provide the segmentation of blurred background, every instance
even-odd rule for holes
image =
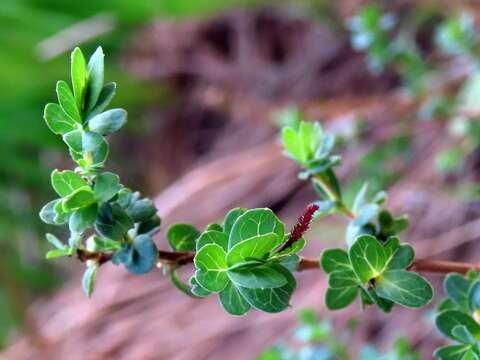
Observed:
[[[282,110],[296,106],[308,120],[321,121],[324,127],[337,135],[337,149],[344,159],[338,171],[349,200],[368,178],[371,192],[389,190],[388,208],[411,216],[412,225],[404,240],[414,243],[418,256],[475,262],[480,250],[474,243],[480,233],[479,171],[480,117],[480,6],[475,1],[407,0],[378,1],[350,0],[243,1],[239,0],[84,0],[80,2],[53,0],[4,0],[0,1],[0,292],[0,348],[8,359],[224,359],[287,359],[293,349],[309,348],[314,359],[347,358],[337,354],[338,346],[345,347],[351,359],[379,359],[413,347],[426,360],[442,340],[433,328],[431,313],[434,304],[423,313],[398,308],[388,317],[371,308],[361,314],[356,305],[336,313],[327,313],[322,302],[327,278],[320,272],[300,274],[291,309],[275,316],[254,311],[239,319],[223,313],[215,299],[193,300],[178,292],[160,272],[136,277],[110,265],[101,270],[93,300],[85,300],[79,284],[81,266],[74,261],[44,261],[47,246],[43,233],[53,230],[39,221],[38,211],[53,195],[49,182],[51,169],[73,167],[59,138],[49,132],[42,119],[43,104],[54,100],[55,80],[68,78],[70,49],[79,44],[87,55],[101,44],[106,54],[106,80],[118,82],[113,105],[128,109],[128,128],[110,139],[112,143],[109,169],[120,174],[124,184],[154,198],[165,227],[174,222],[189,222],[201,227],[220,218],[232,207],[270,207],[291,226],[307,204],[318,199],[308,185],[295,177],[299,169],[282,155],[277,136]],[[344,235],[344,219],[331,218],[318,222],[309,234],[306,255],[317,256],[324,247],[341,246]],[[303,335],[291,337],[299,309],[312,307],[321,320],[308,311],[302,313]],[[430,277],[441,296],[440,277]],[[166,249],[162,233],[156,243]],[[331,334],[343,343],[332,345]]]

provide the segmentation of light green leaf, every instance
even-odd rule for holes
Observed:
[[[96,275],[98,268],[97,266],[88,266],[85,271],[82,278],[82,286],[83,290],[87,296],[87,297],[91,297],[92,292],[93,293]]]
[[[470,351],[471,347],[470,345],[449,345],[451,346],[447,346],[437,349],[434,353],[435,358],[442,360],[463,360],[463,356],[468,352]]]
[[[77,129],[77,125],[75,121],[66,114],[58,104],[50,103],[45,106],[44,113],[44,119],[47,125],[52,132],[56,134],[64,134],[72,131]]]
[[[384,248],[375,237],[368,235],[362,235],[357,237],[349,251],[349,257],[353,268],[357,276],[361,281],[362,283],[366,283],[370,280],[382,274],[385,268],[387,259]]]
[[[479,338],[480,334],[480,326],[472,317],[465,313],[457,310],[445,310],[438,315],[435,322],[438,329],[446,336],[456,340],[456,339],[452,332],[456,326],[465,326],[468,330],[474,337]]]
[[[433,298],[433,291],[431,285],[422,277],[416,273],[403,270],[388,270],[383,273],[382,276],[377,279],[375,290],[378,296],[387,299],[404,306],[409,307],[421,307],[426,305]]]
[[[273,288],[280,287],[286,284],[287,280],[282,273],[275,269],[275,267],[268,264],[242,269],[229,270],[227,273],[229,279],[237,285],[250,288]]]
[[[108,145],[102,136],[96,133],[80,130],[76,130],[63,135],[63,139],[70,149],[74,160],[78,162],[86,152],[87,153],[91,154],[92,160],[92,164],[101,164],[105,161],[108,154]]]
[[[352,212],[355,214],[359,213],[361,208],[366,204],[366,195],[368,188],[368,183],[365,183],[357,194],[354,201],[352,208]]]
[[[352,268],[347,252],[341,249],[337,248],[335,249],[328,249],[323,251],[321,257],[320,263],[322,268],[326,273],[330,273],[337,270],[351,270]]]
[[[260,310],[270,313],[276,313],[285,310],[289,305],[290,298],[296,286],[296,282],[290,271],[279,265],[273,265],[275,269],[283,274],[287,280],[287,284],[281,287],[265,289],[253,289],[240,286],[236,286],[243,298],[252,306]]]
[[[360,209],[356,217],[353,221],[353,224],[360,227],[370,222],[371,219],[375,217],[379,209],[378,205],[373,203],[369,203],[360,208]]]
[[[90,205],[95,202],[93,191],[89,186],[84,186],[77,189],[69,195],[62,201],[62,205],[64,212],[71,212]]]
[[[80,124],[82,123],[82,119],[79,110],[78,110],[75,98],[68,84],[64,81],[58,81],[57,83],[56,90],[59,103],[64,112],[76,122]]]
[[[293,129],[289,127],[285,127],[282,132],[283,143],[286,150],[286,154],[290,157],[302,164],[305,164],[306,160],[306,156],[301,137]]]
[[[245,300],[238,290],[233,284],[234,283],[229,282],[225,289],[219,293],[219,299],[220,303],[225,311],[232,315],[236,315],[238,316],[243,315],[249,311],[251,307],[249,303]]]
[[[399,269],[397,270],[408,268],[413,262],[415,255],[414,250],[412,246],[408,244],[402,244],[396,251],[391,259],[387,265],[387,270],[392,270]]]
[[[66,256],[70,255],[70,249],[67,247],[65,247],[61,249],[55,249],[48,251],[46,255],[46,259],[51,259]]]
[[[61,242],[56,236],[50,233],[47,233],[46,236],[47,241],[56,248],[58,249],[62,249],[66,248],[66,245]]]
[[[79,209],[73,212],[69,219],[69,227],[70,231],[76,233],[80,234],[84,232],[88,228],[94,225],[97,215],[98,205],[95,203],[89,206]]]
[[[473,347],[467,351],[463,356],[462,360],[479,360],[480,358],[480,357],[473,349]]]
[[[198,251],[204,246],[208,244],[216,244],[220,246],[226,251],[227,250],[228,240],[228,235],[222,232],[213,230],[209,230],[201,234],[201,235],[196,242],[196,250]]]
[[[116,87],[116,83],[112,82],[107,84],[102,88],[102,89],[98,98],[96,106],[88,113],[88,119],[90,119],[101,113],[109,104],[111,100],[115,94]]]
[[[231,210],[230,210],[226,216],[225,217],[223,224],[223,231],[229,236],[230,236],[231,230],[234,224],[238,218],[248,210],[241,208],[235,208]]]
[[[357,296],[358,292],[358,286],[351,286],[353,287],[333,288],[328,288],[326,293],[325,300],[326,307],[330,310],[336,310],[344,308],[351,304]]]
[[[230,234],[228,248],[231,249],[237,244],[248,239],[261,235],[272,233],[277,234],[277,246],[281,245],[284,240],[284,226],[270,209],[253,209],[247,211],[237,218],[233,226]]]
[[[54,170],[51,175],[51,182],[54,189],[60,197],[64,197],[69,195],[76,190],[84,186],[88,186],[87,182],[79,175],[72,171],[67,170],[60,172],[58,170]]]
[[[195,244],[196,240],[200,235],[200,232],[193,226],[189,224],[184,224],[180,223],[171,226],[168,230],[166,234],[167,239],[170,245],[174,250],[179,251],[194,251],[196,248]]]
[[[127,113],[124,109],[112,109],[101,113],[95,116],[88,121],[88,126],[91,131],[103,135],[107,135],[117,131],[126,123]]]
[[[58,225],[55,219],[57,215],[57,213],[55,210],[55,206],[60,202],[60,198],[55,200],[51,201],[42,207],[41,211],[40,211],[39,215],[42,221],[48,224],[53,225]]]
[[[105,202],[109,201],[112,197],[116,195],[121,188],[119,181],[119,176],[115,174],[109,172],[105,172],[98,175],[95,182],[94,189],[94,193],[95,197],[98,202]]]
[[[102,48],[98,47],[92,55],[89,60],[87,67],[87,103],[86,101],[88,111],[94,108],[96,104],[103,86],[104,76],[104,54]]]
[[[266,257],[272,250],[278,242],[278,235],[271,233],[266,234],[250,238],[242,242],[238,243],[228,252],[226,260],[228,265],[232,266],[238,263],[247,261],[252,258],[259,259],[265,259]]]
[[[85,59],[81,50],[77,46],[73,51],[71,55],[71,77],[73,88],[73,92],[77,102],[78,109],[83,110],[84,97],[85,95],[87,78],[86,73],[87,75],[86,63]]]
[[[468,295],[470,286],[470,282],[463,276],[457,273],[450,273],[445,277],[444,284],[444,290],[447,296],[456,304],[465,310],[469,310],[469,302]]]
[[[217,244],[207,244],[197,252],[194,259],[194,263],[197,269],[195,276],[198,283],[207,290],[213,292],[218,292],[223,290],[229,282],[227,274],[227,269],[228,267],[225,260],[226,254],[225,250]]]
[[[328,283],[331,288],[337,288],[352,287],[360,285],[359,281],[354,272],[350,269],[346,270],[338,270],[334,271],[329,274]]]
[[[132,220],[121,207],[117,204],[104,203],[100,205],[95,223],[95,229],[102,236],[112,240],[121,240],[127,232],[128,230],[132,228],[134,224]]]

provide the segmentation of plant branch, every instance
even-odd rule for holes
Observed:
[[[480,272],[480,265],[471,263],[447,261],[441,260],[416,259],[408,269],[419,272],[423,272],[445,274],[452,272],[464,274],[470,270],[475,270]],[[159,262],[169,264],[183,265],[194,262],[195,252],[181,252],[158,250],[158,256]],[[109,252],[90,252],[86,250],[78,249],[77,252],[77,257],[81,262],[85,262],[88,260],[94,260],[100,265],[101,265],[111,260],[113,253]],[[314,270],[320,269],[320,264],[318,259],[302,257],[300,263],[296,271]]]

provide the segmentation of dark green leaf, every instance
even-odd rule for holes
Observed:
[[[373,289],[368,289],[363,291],[364,294],[369,297],[371,302],[376,305],[383,311],[387,313],[389,313],[392,309],[395,303],[391,301],[383,298],[379,297]]]
[[[230,281],[226,288],[219,293],[219,299],[220,303],[226,312],[232,315],[243,315],[249,311],[251,307],[249,303],[245,300],[238,290]]]
[[[156,246],[150,236],[142,234],[144,235],[139,235],[134,239],[133,246],[134,250],[133,254],[133,258],[131,262],[124,263],[128,271],[135,274],[145,274],[151,271],[155,267],[158,257],[158,251]]]
[[[208,224],[205,231],[216,231],[223,232],[223,229],[221,225],[215,223],[212,223]],[[227,237],[228,239],[228,234]]]
[[[200,232],[193,226],[189,224],[180,224],[182,223],[173,225],[169,228],[166,234],[167,239],[170,245],[174,250],[179,251],[194,251],[196,247],[195,245],[196,239],[200,236]]]
[[[196,243],[196,250],[198,251],[204,246],[211,243],[216,244],[222,247],[225,251],[227,250],[228,238],[227,234],[218,231],[212,230],[208,230],[210,231],[205,231],[198,239]]]
[[[287,280],[284,275],[273,266],[267,264],[245,269],[228,270],[227,274],[229,279],[237,285],[249,288],[273,288],[280,287],[286,284]]]
[[[96,106],[90,111],[88,115],[88,119],[90,119],[101,113],[109,104],[115,93],[116,88],[116,84],[112,82],[107,84],[102,88]]]
[[[109,172],[105,172],[98,175],[96,179],[94,189],[94,193],[95,197],[98,202],[106,202],[116,195],[121,188],[118,175]]]
[[[358,293],[358,286],[350,286],[352,287],[334,288],[328,288],[325,297],[325,304],[329,310],[336,310],[344,308],[351,304],[355,299]]]
[[[287,280],[287,284],[281,287],[266,289],[254,289],[238,286],[236,286],[243,298],[252,306],[260,310],[271,313],[281,312],[286,309],[289,305],[290,298],[296,286],[296,282],[290,271],[279,265],[273,265],[275,269],[282,273]]]
[[[127,214],[132,218],[134,222],[141,222],[145,221],[149,219],[156,214],[157,210],[151,201],[147,199],[141,199],[133,202],[126,210]]]
[[[337,270],[330,273],[328,278],[330,288],[334,288],[355,287],[359,285],[359,281],[356,276],[354,272],[350,269],[346,270]]]
[[[280,222],[273,212],[269,209],[255,209],[247,211],[237,218],[233,226],[230,234],[228,248],[230,249],[237,244],[248,239],[262,235],[272,233],[277,234],[277,246],[281,245],[284,240],[284,224]]]
[[[118,204],[102,203],[99,208],[97,218],[95,224],[95,228],[99,234],[103,236],[112,240],[121,240],[129,229],[133,227],[133,221]]]
[[[437,349],[434,353],[435,358],[442,360],[463,360],[463,356],[468,352],[470,351],[471,347],[470,345],[449,345],[451,346],[447,346]]]
[[[86,181],[79,175],[72,171],[67,170],[60,172],[58,170],[54,170],[51,175],[51,182],[54,189],[59,196],[64,197],[69,195],[76,190],[80,188],[88,185]]]
[[[284,256],[276,260],[278,263],[290,271],[295,271],[298,267],[300,263],[301,260],[299,256],[295,254],[292,255]]]
[[[375,289],[378,296],[392,301],[404,306],[411,307],[421,307],[426,305],[433,298],[433,291],[431,285],[421,276],[415,273],[403,270],[388,270],[383,273],[381,277],[377,279]]]
[[[438,315],[436,319],[436,325],[439,330],[446,336],[456,340],[452,332],[456,326],[465,326],[472,335],[478,338],[480,335],[480,326],[472,317],[465,313],[457,310],[445,310]]]
[[[394,254],[391,260],[388,262],[387,267],[388,270],[403,269],[408,268],[412,263],[414,259],[415,253],[414,255],[414,250],[412,246],[408,244],[402,244],[398,250]]]
[[[480,281],[477,280],[471,287],[468,293],[468,302],[469,308],[473,311],[478,311],[480,308]]]
[[[126,111],[122,109],[112,109],[101,113],[95,116],[88,121],[88,126],[91,131],[103,135],[107,135],[117,131],[126,123],[126,119],[127,115]]]
[[[466,344],[473,344],[477,341],[476,340],[466,327],[467,326],[459,325],[453,328],[451,332],[453,337],[458,341],[461,343]]]
[[[338,249],[328,249],[323,251],[321,257],[321,261],[320,261],[322,269],[327,273],[330,273],[337,270],[348,270],[352,269],[348,255],[344,250],[336,248]]]
[[[205,297],[210,295],[212,293],[201,286],[198,283],[195,278],[195,276],[192,276],[190,279],[190,283],[192,286],[191,291],[195,296],[200,297]]]
[[[169,272],[171,281],[175,286],[178,289],[188,296],[195,298],[199,298],[203,296],[196,295],[193,291],[193,288],[191,288],[181,280],[178,276],[176,267],[173,267]],[[202,289],[199,285],[193,285],[198,289]],[[205,291],[207,295],[204,296],[206,296],[210,294],[209,292],[205,290]],[[196,278],[192,277],[193,281]]]
[[[463,276],[457,273],[450,273],[445,277],[444,284],[444,290],[447,296],[455,303],[463,309],[468,310],[469,306],[469,302],[468,295],[470,286],[470,282]]]
[[[75,121],[66,114],[58,104],[50,103],[45,106],[44,113],[44,118],[48,127],[53,133],[58,134],[65,134],[72,131],[77,129],[77,125]]]
[[[140,223],[138,228],[137,231],[138,234],[146,234],[151,236],[157,232],[160,228],[161,224],[161,218],[157,215],[155,215],[146,221]]]

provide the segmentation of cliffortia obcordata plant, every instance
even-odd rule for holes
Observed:
[[[102,264],[110,261],[136,274],[147,274],[159,263],[167,271],[174,285],[190,296],[200,298],[216,293],[223,308],[232,315],[243,315],[253,307],[269,313],[276,313],[287,309],[296,286],[294,271],[321,267],[328,275],[328,285],[325,300],[328,309],[335,310],[347,307],[359,296],[362,307],[375,306],[389,313],[395,304],[415,308],[426,306],[434,296],[431,285],[412,269],[448,272],[450,268],[440,263],[432,264],[416,260],[413,247],[400,241],[398,235],[408,227],[408,217],[394,215],[381,206],[387,198],[384,191],[369,197],[366,184],[358,193],[352,206],[345,204],[334,167],[340,165],[340,157],[332,154],[335,143],[334,135],[323,132],[320,124],[302,121],[299,111],[289,110],[284,116],[289,122],[281,131],[286,154],[302,166],[299,178],[310,181],[322,200],[310,204],[290,232],[283,223],[270,209],[231,209],[220,224],[210,223],[203,232],[189,224],[173,224],[165,234],[172,251],[158,250],[151,237],[160,229],[161,220],[153,203],[122,185],[118,176],[104,170],[109,148],[105,137],[121,129],[126,121],[126,111],[122,109],[106,109],[115,92],[115,83],[104,84],[104,56],[101,48],[97,49],[87,62],[80,49],[75,48],[71,58],[71,88],[64,80],[57,83],[58,103],[46,104],[44,116],[48,128],[62,137],[76,166],[74,170],[54,170],[51,177],[52,185],[59,197],[42,207],[40,216],[44,222],[54,225],[68,224],[70,235],[66,244],[50,233],[46,239],[56,248],[47,252],[47,258],[66,256],[76,257],[87,265],[81,284],[89,297],[93,292],[96,273]],[[439,331],[461,344],[438,349],[436,356],[441,359],[479,359],[480,326],[477,322],[480,312],[480,290],[478,275],[471,270],[466,277],[456,274],[447,275],[444,286],[449,297],[440,307],[437,323]],[[346,248],[324,250],[319,260],[303,258],[298,255],[305,245],[304,235],[312,221],[335,212],[349,218],[345,236]],[[194,263],[195,271],[186,285],[177,277],[176,270],[186,263]],[[458,264],[459,268],[468,268],[468,264]]]

